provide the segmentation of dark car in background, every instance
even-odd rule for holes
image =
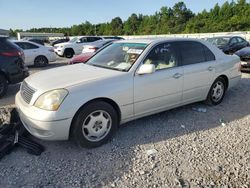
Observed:
[[[22,50],[16,45],[10,41],[5,37],[0,37],[0,98],[4,96],[7,91],[8,85],[11,84],[15,84],[23,81],[25,77],[29,75],[27,67],[24,66],[24,54]]]
[[[241,60],[241,71],[250,71],[250,47],[246,47],[236,52],[235,54],[239,56]]]
[[[44,46],[45,44],[46,43],[42,40],[38,39],[28,39],[28,41],[30,41]]]
[[[226,54],[232,54],[239,50],[248,46],[249,46],[249,42],[248,42],[244,39],[242,37],[236,36],[222,36],[224,37],[219,37],[207,38],[206,40],[216,46],[220,49]]]

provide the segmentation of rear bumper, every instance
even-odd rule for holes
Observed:
[[[227,88],[229,88],[233,87],[237,85],[241,79],[241,75],[238,76],[233,78],[230,78],[229,83],[229,87]]]
[[[8,75],[9,83],[11,84],[15,84],[21,82],[27,77],[29,76],[29,72],[27,67],[24,68],[24,69],[19,72],[15,74],[10,74]]]

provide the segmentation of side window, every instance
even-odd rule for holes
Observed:
[[[206,61],[214,61],[215,59],[215,55],[210,51],[212,50],[208,49],[209,48],[204,45],[202,45],[205,53],[206,59]]]
[[[85,37],[84,37],[80,39],[80,43],[84,43],[88,42],[87,38]]]
[[[206,61],[206,57],[204,51],[203,45],[202,44],[198,42],[188,41],[182,41],[184,42],[179,42],[179,47],[181,52],[182,62],[183,65],[187,65],[199,63],[204,62]]]
[[[94,42],[101,39],[100,37],[88,37],[87,41],[88,39],[88,42]]]
[[[155,65],[156,69],[156,70],[160,70],[174,67],[178,66],[178,54],[175,48],[175,44],[173,43],[162,43],[164,44],[160,44],[153,48],[147,56],[143,63],[146,64],[151,64]]]
[[[245,41],[243,38],[239,37],[237,37],[238,42],[240,43],[244,43]]]
[[[15,44],[19,46],[20,48],[25,49],[24,44],[21,42],[16,42]]]
[[[235,37],[231,39],[229,44],[232,45],[239,43],[238,42],[236,38]]]
[[[31,49],[35,49],[39,48],[39,47],[33,44],[29,43],[23,43],[23,45],[24,49],[28,49],[27,50]]]

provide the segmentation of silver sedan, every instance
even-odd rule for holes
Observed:
[[[227,56],[217,48],[207,42],[194,39],[149,39],[147,40],[127,40],[115,42],[100,51],[85,64],[61,67],[36,73],[25,79],[16,97],[16,105],[23,123],[29,132],[38,138],[50,140],[66,140],[71,137],[80,145],[84,147],[97,147],[107,142],[113,135],[120,124],[139,118],[198,101],[205,101],[210,104],[216,105],[221,103],[227,90],[237,84],[241,77],[240,70],[240,59],[236,56]]]

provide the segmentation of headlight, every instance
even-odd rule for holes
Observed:
[[[68,91],[65,89],[59,89],[55,90],[49,91],[45,93],[40,96],[39,96],[34,105],[36,107],[43,109],[43,110],[54,111],[58,110],[58,109],[65,98],[68,94]]]

